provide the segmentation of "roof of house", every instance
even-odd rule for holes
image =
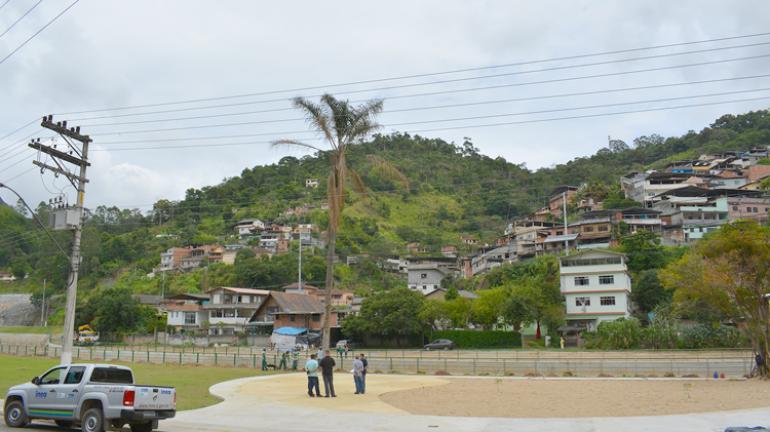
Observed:
[[[548,236],[544,241],[544,243],[562,242],[567,241],[573,241],[577,239],[579,235],[580,234],[576,233],[574,234],[558,235],[552,236]]]
[[[578,190],[578,186],[566,185],[560,185],[555,188],[551,191],[550,196],[553,197],[564,192],[571,191],[576,191]]]
[[[289,284],[282,287],[285,290],[298,290],[299,288],[299,283],[295,282],[296,283]],[[316,286],[309,284],[303,283],[302,286],[303,289],[318,290],[320,290],[320,288]]]
[[[324,312],[324,305],[316,297],[305,294],[295,293],[287,293],[276,291],[271,291],[268,297],[259,307],[255,312],[254,317],[260,312],[263,307],[268,304],[270,298],[274,299],[279,308],[278,314],[319,314]]]
[[[693,186],[687,186],[685,187],[671,190],[657,195],[656,197],[674,196],[685,197],[709,197],[732,196],[758,196],[762,194],[762,191],[755,191],[739,189],[706,189]]]
[[[159,295],[138,294],[133,296],[140,304],[147,305],[160,305],[163,299],[163,297]]]
[[[201,306],[197,304],[168,304],[166,308],[170,311],[194,312],[201,310]]]
[[[206,300],[210,299],[210,295],[201,293],[181,293],[172,296],[166,297],[166,300]]]
[[[210,293],[220,289],[230,292],[238,294],[257,295],[261,295],[268,296],[272,291],[267,290],[248,288],[226,287],[216,287],[206,292]]]

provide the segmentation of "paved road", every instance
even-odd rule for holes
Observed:
[[[653,430],[657,432],[720,432],[729,426],[770,426],[770,408],[751,410],[650,417],[621,417],[558,419],[521,419],[446,417],[412,415],[395,412],[361,412],[328,409],[330,399],[307,399],[308,403],[290,404],[280,401],[266,402],[255,393],[256,384],[263,385],[280,386],[282,382],[258,383],[264,380],[282,380],[281,376],[244,378],[212,386],[212,393],[224,398],[224,402],[207,408],[179,413],[178,418],[161,423],[161,432],[251,432],[264,431],[287,432],[312,431],[316,432],[363,431],[446,431],[469,432],[516,431],[553,432],[615,432],[619,431],[638,432]],[[378,396],[366,394],[367,402],[361,399],[363,404],[376,403]],[[24,430],[48,431],[57,430],[52,427],[39,427]],[[8,430],[0,425],[0,431]],[[437,377],[422,377],[428,379]]]

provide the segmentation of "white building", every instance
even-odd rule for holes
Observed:
[[[568,325],[586,329],[590,331],[595,330],[597,325],[603,321],[610,321],[630,316],[631,305],[629,297],[631,290],[631,282],[627,268],[625,255],[605,250],[589,250],[560,258],[560,289],[565,298],[566,308],[566,318]]]
[[[458,271],[455,258],[436,257],[430,258],[411,257],[407,259],[407,283],[409,288],[425,295],[429,294],[438,289],[442,288],[442,281],[449,276],[458,276]]]

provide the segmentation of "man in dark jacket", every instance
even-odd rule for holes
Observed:
[[[366,377],[368,370],[368,361],[365,357],[365,353],[361,353],[360,355],[360,359],[364,366],[362,377],[362,392],[360,393],[364,394],[365,393],[366,383]]]
[[[330,355],[330,351],[326,350],[324,353],[324,358],[320,361],[319,365],[322,371],[322,375],[324,384],[325,393],[325,397],[336,397],[334,389],[333,380],[333,376],[334,368],[336,365],[334,358]]]

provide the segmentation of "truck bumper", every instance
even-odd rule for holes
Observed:
[[[124,410],[121,410],[120,419],[128,423],[137,422],[143,422],[173,418],[176,415],[174,410]]]

